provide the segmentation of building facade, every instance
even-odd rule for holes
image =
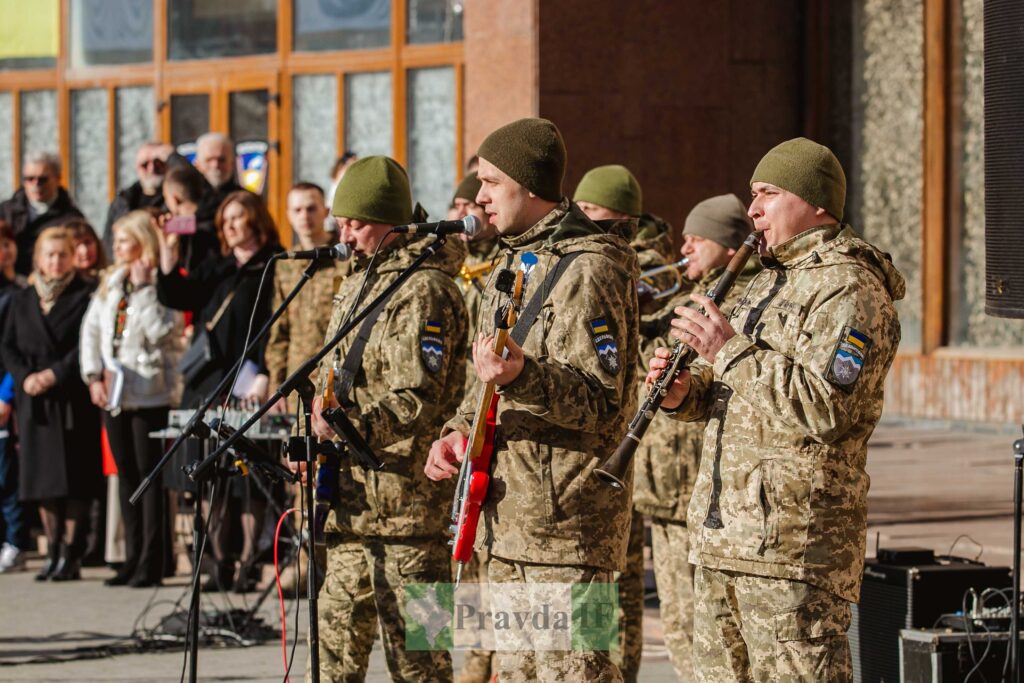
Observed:
[[[132,181],[134,149],[150,137],[182,145],[206,129],[269,142],[267,201],[282,224],[284,192],[300,178],[328,185],[330,165],[343,150],[390,154],[408,167],[417,199],[439,218],[468,158],[491,129],[524,115],[554,119],[564,133],[569,153],[566,193],[594,165],[622,162],[634,171],[644,188],[645,208],[680,227],[690,207],[707,196],[730,191],[746,197],[750,172],[764,151],[783,139],[805,134],[834,148],[849,173],[847,220],[868,239],[890,252],[909,283],[907,298],[899,305],[904,341],[888,383],[886,410],[891,416],[1002,424],[1018,423],[1024,413],[1024,321],[989,318],[984,312],[983,0],[777,0],[759,4],[689,0],[219,0],[0,0],[4,16],[19,18],[0,27],[0,136],[0,196],[18,186],[18,159],[27,149],[58,148],[65,162],[66,185],[95,224],[116,190]]]

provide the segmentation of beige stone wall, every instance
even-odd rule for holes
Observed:
[[[538,90],[537,7],[536,0],[467,0],[465,14],[464,141],[465,157],[472,156],[481,142],[492,130],[518,118],[538,115]]]
[[[864,0],[853,4],[853,79],[851,137],[852,161],[846,166],[850,188],[847,207],[847,219],[872,243],[891,254],[894,262],[907,280],[907,296],[897,306],[903,330],[903,349],[919,349],[921,336],[922,283],[921,278],[924,101],[923,4],[918,0]]]

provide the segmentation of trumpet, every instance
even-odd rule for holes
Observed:
[[[648,269],[642,272],[637,285],[639,299],[641,303],[664,299],[678,293],[682,287],[682,274],[689,261],[687,256],[675,262]],[[656,279],[663,274],[670,274],[674,279],[673,284],[660,290]]]
[[[460,270],[459,276],[467,286],[471,285],[474,281],[480,278],[486,277],[494,267],[494,262],[490,261],[472,265],[463,265]]]
[[[633,457],[647,429],[657,413],[672,384],[693,360],[696,354],[694,350],[680,341],[676,341],[667,366],[654,383],[630,423],[626,434],[615,451],[594,473],[599,480],[614,488],[623,489]],[[724,273],[706,295],[717,305],[721,305],[749,258],[758,249],[761,233],[753,232],[745,241],[732,258]]]

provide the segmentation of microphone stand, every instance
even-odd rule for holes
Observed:
[[[263,326],[252,338],[240,357],[216,387],[193,414],[185,425],[181,428],[181,432],[160,460],[142,481],[129,499],[131,505],[136,505],[139,499],[148,489],[163,470],[170,458],[187,438],[196,435],[196,426],[205,419],[205,414],[227,388],[228,383],[232,381],[244,359],[267,333],[275,322],[279,319],[291,302],[319,269],[321,261],[314,258],[301,275],[300,279]]]
[[[280,317],[291,302],[316,272],[322,263],[314,258],[303,272],[300,279],[267,321],[251,340],[242,354],[218,385],[182,428],[181,432],[168,450],[135,490],[129,500],[130,504],[135,505],[164,469],[172,456],[186,439],[193,436],[200,439],[208,439],[211,431],[204,421],[205,414],[234,378],[235,374],[245,358]],[[197,660],[199,644],[200,579],[199,554],[203,539],[203,527],[201,507],[201,486],[194,503],[193,526],[193,572],[192,593],[190,603],[188,632],[189,682],[197,682]],[[224,449],[219,449],[217,453],[218,457]]]
[[[316,443],[312,431],[312,405],[315,389],[309,377],[324,357],[377,307],[405,283],[429,258],[433,257],[446,241],[446,235],[437,233],[435,239],[395,280],[337,331],[335,335],[315,354],[286,379],[270,397],[230,436],[221,442],[219,446],[203,460],[189,466],[186,473],[197,484],[206,478],[208,470],[216,463],[218,458],[266,414],[277,401],[287,396],[293,391],[297,391],[302,402],[305,416],[306,464],[306,514],[307,532],[311,545],[315,536],[315,505],[313,467],[315,460]],[[309,605],[309,642],[311,675],[313,683],[319,683],[319,652],[318,605],[315,587],[315,553],[310,551],[308,561],[307,597]],[[342,411],[338,411],[335,419],[355,431]]]

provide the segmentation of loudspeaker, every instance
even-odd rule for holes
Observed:
[[[908,565],[884,564],[870,558],[865,564],[860,603],[854,606],[849,638],[856,683],[896,683],[900,682],[900,631],[904,629],[933,627],[941,615],[959,611],[966,591],[972,587],[979,593],[986,588],[1002,589],[1011,586],[1011,573],[1008,567],[988,567],[953,559],[928,564]]]
[[[1020,30],[1024,23],[1024,3],[1019,0],[984,0],[984,137],[986,277],[985,292],[985,310],[988,315],[1009,318],[1024,318],[1024,242],[1022,238],[1019,195],[1021,180],[1024,176],[1024,44]]]

